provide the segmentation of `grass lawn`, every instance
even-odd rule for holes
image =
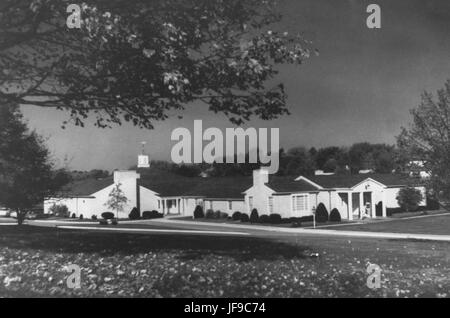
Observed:
[[[358,225],[334,227],[333,230],[348,230],[361,231],[384,232],[404,233],[427,234],[450,235],[450,214],[446,215],[440,216],[423,217],[407,219],[390,220],[386,222],[376,222]]]
[[[380,297],[418,297],[422,296],[441,297],[450,297],[450,243],[388,240],[347,239],[326,237],[291,236],[286,238],[217,237],[164,235],[146,235],[113,233],[81,232],[29,226],[10,226],[0,227],[0,297],[23,296],[38,297],[42,296],[143,297]],[[381,289],[371,290],[366,285],[367,275],[366,268],[368,262],[378,264],[382,270]],[[69,274],[63,268],[71,263],[81,266],[81,289],[74,290],[66,288],[66,279]]]

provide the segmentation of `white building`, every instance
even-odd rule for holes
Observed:
[[[243,191],[251,185],[251,178],[207,178],[195,177],[191,178],[178,176],[168,173],[155,173],[148,169],[139,169],[139,173],[133,170],[125,171],[114,171],[113,177],[101,179],[89,179],[73,182],[57,197],[49,198],[44,201],[44,213],[48,213],[52,205],[67,205],[71,215],[78,217],[82,214],[84,218],[90,218],[94,215],[100,217],[102,213],[108,211],[116,213],[106,206],[111,191],[117,184],[121,183],[121,189],[128,200],[123,211],[119,212],[119,218],[127,218],[133,207],[137,207],[141,212],[155,210],[166,215],[192,216],[196,205],[202,206],[205,211],[209,209],[218,210],[231,214],[236,211],[244,212],[245,207]]]
[[[376,216],[378,209],[378,216],[386,216],[386,209],[399,207],[396,198],[400,189],[409,185],[413,185],[420,190],[425,198],[425,187],[419,184],[415,184],[416,179],[393,174],[366,174],[344,175],[317,175],[310,177],[299,176],[298,178],[269,176],[266,170],[262,169],[253,171],[253,186],[245,191],[245,200],[247,214],[255,207],[258,211],[259,215],[275,213],[280,214],[283,218],[307,216],[312,214],[313,209],[321,203],[327,208],[328,212],[335,208],[339,211],[342,219],[352,220],[358,218],[364,213],[366,204],[370,205],[370,212],[372,217]],[[426,198],[419,204],[422,206],[426,205]]]

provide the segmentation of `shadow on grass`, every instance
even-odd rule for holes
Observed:
[[[309,253],[307,247],[278,242],[262,238],[179,235],[156,235],[75,231],[71,230],[64,230],[47,227],[37,227],[24,225],[15,227],[0,227],[0,248],[6,247],[14,249],[31,249],[62,253],[97,253],[107,256],[118,254],[129,255],[150,252],[180,252],[179,259],[190,260],[202,259],[206,255],[217,255],[231,257],[238,261],[247,261],[255,259],[264,260],[273,260],[281,258],[288,259],[296,259],[308,257]]]

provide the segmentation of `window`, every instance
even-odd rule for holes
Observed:
[[[228,201],[228,210],[230,210],[231,212],[232,208],[232,201]]]
[[[304,194],[300,195],[293,195],[292,198],[292,210],[295,212],[308,211],[308,196],[307,194]]]
[[[251,196],[250,195],[248,199],[249,201],[249,210],[251,211],[253,208],[253,197]]]
[[[273,198],[274,197],[270,196],[268,198],[268,208],[269,214],[272,214],[273,212]]]
[[[158,209],[162,208],[161,207],[161,202],[162,201],[158,200]]]

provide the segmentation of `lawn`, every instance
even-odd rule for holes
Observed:
[[[23,296],[35,297],[48,296],[133,297],[392,297],[419,297],[423,296],[440,297],[449,297],[450,283],[450,244],[430,242],[385,240],[347,239],[324,237],[293,236],[288,238],[269,239],[247,237],[243,238],[165,235],[148,235],[109,233],[81,232],[26,226],[21,227],[9,226],[0,227],[0,297]],[[366,267],[368,262],[378,264],[382,270],[382,284],[380,289],[372,290],[366,286]],[[63,268],[71,263],[81,266],[81,289],[73,290],[66,287],[66,279],[69,275]]]
[[[398,219],[371,223],[348,226],[333,227],[333,230],[346,230],[361,231],[384,232],[403,233],[426,234],[446,235],[450,235],[450,214],[439,216],[422,217],[407,219]]]

